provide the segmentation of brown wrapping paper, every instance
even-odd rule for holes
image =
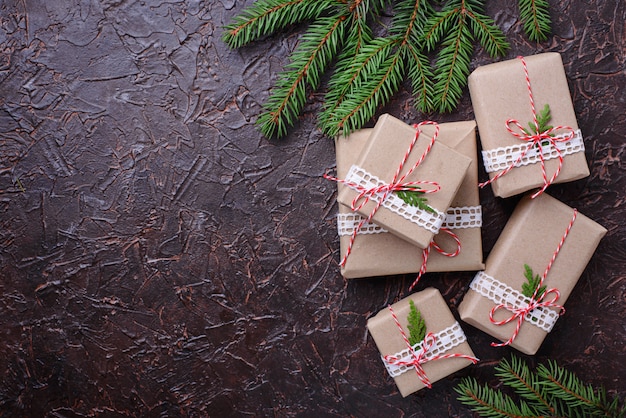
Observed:
[[[486,262],[485,273],[519,291],[526,280],[524,276],[524,264],[528,264],[535,274],[542,275],[554,253],[573,216],[573,209],[544,193],[533,200],[527,195],[521,200],[501,234]],[[560,292],[559,306],[564,304],[592,256],[601,239],[607,231],[603,227],[587,217],[579,213],[544,283],[548,289],[555,288]],[[459,307],[461,319],[501,341],[507,341],[512,335],[516,326],[516,320],[501,326],[491,324],[489,314],[495,303],[470,288],[464,297]],[[547,335],[546,331],[525,320],[517,337],[511,346],[526,354],[535,354]],[[496,321],[503,320],[512,314],[507,309],[499,309],[494,318]],[[552,299],[552,295],[546,295],[547,300]]]
[[[415,129],[390,115],[382,115],[371,133],[370,139],[357,160],[357,165],[387,183],[391,181],[415,135]],[[438,192],[426,194],[428,205],[444,214],[456,194],[470,164],[471,159],[456,152],[441,143],[436,142],[422,163],[405,181],[437,181],[442,188]],[[428,246],[433,237],[434,233],[382,206],[374,216],[373,221],[391,232],[421,248]],[[401,175],[407,172],[426,150],[435,131],[434,126],[425,126],[416,145],[405,164]],[[338,194],[338,203],[349,206],[359,193],[345,186]],[[358,211],[363,216],[368,216],[377,204],[371,200]]]
[[[445,301],[437,289],[428,288],[422,291],[412,294],[406,298],[392,305],[394,311],[403,329],[408,333],[407,324],[407,317],[410,310],[409,300],[413,300],[416,307],[420,312],[426,324],[427,332],[436,333],[453,325],[456,321]],[[367,326],[382,356],[395,354],[407,348],[406,344],[388,308],[385,308],[376,315],[368,320]],[[422,365],[423,369],[431,383],[435,382],[471,364],[470,360],[462,358],[449,358],[430,361]],[[414,370],[410,370],[394,378],[395,383],[403,397],[426,387]],[[452,353],[462,354],[475,357],[467,341],[449,349],[445,354]]]
[[[341,271],[342,275],[347,278],[355,278],[412,273],[418,272],[422,264],[422,250],[414,245],[388,232],[372,234],[359,234],[356,238],[351,253]],[[438,141],[460,153],[472,158],[467,174],[451,204],[452,207],[471,207],[480,205],[477,183],[478,175],[477,150],[474,121],[441,124]],[[461,252],[455,257],[446,257],[432,250],[428,259],[427,272],[480,270],[484,268],[481,231],[480,227],[453,229],[461,242]],[[350,166],[354,164],[368,141],[372,129],[365,129],[355,132],[347,137],[336,138],[337,172],[339,178],[345,178]],[[457,248],[454,240],[444,233],[435,236],[435,241],[446,251],[452,252]],[[341,259],[345,256],[351,237],[343,234],[340,238]],[[351,208],[339,204],[339,214],[352,214]],[[339,190],[347,186],[338,183]]]
[[[505,123],[509,119],[517,119],[525,128],[533,118],[522,63],[518,58],[477,68],[469,77],[468,82],[471,98],[483,150],[488,150],[525,143],[507,132]],[[561,57],[558,53],[546,53],[525,57],[531,83],[537,113],[548,103],[550,107],[552,118],[549,124],[554,126],[563,125],[578,129],[576,118]],[[494,194],[503,198],[519,194],[532,189],[542,187],[544,183],[540,163],[515,168],[491,184]],[[589,176],[589,171],[584,152],[566,155],[560,174],[553,183],[568,182]],[[558,167],[558,159],[546,160],[546,169],[549,179]],[[491,172],[490,179],[499,172]]]

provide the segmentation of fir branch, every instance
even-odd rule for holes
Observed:
[[[531,267],[524,263],[524,276],[527,281],[522,284],[522,294],[528,298],[532,298],[534,293],[535,295],[535,299],[539,299],[543,294],[546,290],[546,285],[542,286],[536,291],[536,295],[535,291],[541,283],[541,278],[538,274],[534,275]]]
[[[435,214],[438,212],[427,204],[427,199],[424,195],[424,191],[420,190],[421,189],[418,185],[407,186],[414,190],[401,190],[396,192],[399,197],[406,203],[411,206],[417,207],[422,210]]]
[[[523,24],[524,31],[530,40],[538,42],[547,40],[548,35],[551,31],[551,21],[549,13],[549,5],[547,0],[519,0],[520,17]]]
[[[545,132],[553,128],[553,126],[548,124],[551,119],[551,110],[548,103],[542,109],[537,116],[538,130],[533,121],[528,122],[528,129],[523,129],[523,131],[526,135],[531,136],[536,134]],[[550,132],[550,136],[554,136],[554,134]]]
[[[504,358],[495,368],[496,372],[495,375],[506,385],[512,388],[519,396],[527,401],[529,406],[536,415],[545,415],[554,416],[556,409],[549,404],[545,388],[541,383],[537,374],[530,371],[529,367],[518,358],[513,356],[510,362]]]
[[[355,73],[355,77],[350,90],[336,107],[330,116],[324,129],[327,134],[333,136],[342,131],[345,136],[364,125],[374,114],[378,105],[382,103],[386,103],[397,90],[402,80],[404,73],[404,61],[399,53],[392,51],[398,41],[395,37],[379,37],[361,49],[361,53],[356,57],[352,64]]]
[[[293,125],[297,117],[300,113],[306,101],[306,83],[314,89],[318,87],[321,75],[326,69],[330,61],[335,57],[342,40],[345,29],[345,20],[342,16],[338,18],[321,18],[310,26],[302,41],[291,57],[291,61],[287,66],[287,70],[282,73],[265,106],[265,111],[259,118],[257,122],[261,127],[262,133],[268,137],[285,135],[288,127]]]
[[[591,417],[620,418],[626,414],[626,406],[620,407],[619,398],[608,399],[604,388],[595,389],[590,385],[585,385],[575,374],[560,367],[553,361],[549,361],[548,366],[539,365],[535,374],[518,358],[513,356],[510,362],[504,359],[496,367],[496,375],[503,383],[512,388],[521,399],[517,403],[509,396],[498,390],[491,388],[487,385],[481,386],[474,378],[465,378],[454,390],[461,395],[457,399],[482,417],[513,418],[531,417],[536,418],[549,416],[559,418]]]
[[[491,56],[504,55],[509,47],[501,30],[497,27],[492,19],[481,13],[483,2],[467,0],[455,0],[447,3],[441,11],[436,13],[428,20],[423,37],[424,43],[429,50],[434,50],[440,42],[442,47],[438,54],[437,64],[435,73],[434,104],[435,109],[441,112],[447,112],[453,110],[457,105],[465,87],[470,70],[469,64],[473,50],[473,42],[476,38]]]
[[[461,382],[454,390],[461,395],[457,399],[479,415],[486,418],[514,418],[531,417],[531,415],[523,415],[521,408],[517,406],[511,397],[491,388],[486,384],[482,386],[474,379],[468,378],[464,378]]]
[[[615,400],[607,401],[606,390],[602,387],[596,390],[593,386],[584,384],[575,374],[561,367],[555,361],[549,361],[547,367],[544,365],[539,365],[537,371],[538,375],[545,381],[545,387],[548,394],[554,398],[562,401],[561,405],[567,406],[566,410],[556,411],[562,414],[567,414],[568,417],[578,416],[585,417],[593,416],[616,417],[623,416],[626,412],[626,407],[620,410],[619,405]]]
[[[329,12],[334,4],[333,0],[258,0],[251,6],[245,9],[224,27],[222,38],[230,47],[237,48],[247,44],[263,36],[273,33],[290,25],[317,18]]]
[[[466,15],[462,13],[457,13],[456,18],[455,25],[453,29],[443,42],[442,47],[438,55],[435,74],[434,97],[434,105],[436,110],[440,112],[448,112],[453,110],[458,103],[462,94],[463,90],[467,83],[467,78],[469,74],[469,66],[473,48],[472,44],[473,38],[467,23]]]
[[[421,313],[416,307],[412,299],[409,302],[410,306],[410,310],[409,314],[407,318],[408,322],[409,338],[409,343],[414,346],[424,340],[426,333],[426,325],[424,320],[421,315]]]
[[[341,103],[346,95],[352,90],[354,86],[361,78],[361,73],[367,66],[369,60],[376,56],[375,52],[373,56],[365,56],[365,62],[357,62],[357,57],[361,57],[361,52],[364,46],[373,41],[371,30],[365,21],[365,17],[360,9],[356,9],[350,16],[351,22],[350,36],[348,38],[344,47],[343,52],[339,55],[337,64],[329,82],[329,88],[325,98],[324,108],[319,116],[319,125],[325,133],[331,136],[336,135],[338,130],[333,124],[333,119],[335,110]]]

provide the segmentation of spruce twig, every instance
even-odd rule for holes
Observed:
[[[529,298],[533,297],[535,290],[539,286],[541,282],[541,278],[538,274],[534,275],[532,268],[526,264],[524,264],[524,276],[527,281],[522,284],[522,294]],[[546,286],[542,285],[537,291],[535,295],[535,299],[540,298],[546,290]]]
[[[426,325],[421,315],[421,313],[416,307],[412,299],[409,302],[410,306],[410,310],[409,314],[407,318],[408,322],[409,338],[409,343],[413,346],[421,342],[425,338],[426,334]]]
[[[406,203],[411,206],[417,207],[422,210],[435,214],[437,213],[436,210],[427,204],[427,199],[424,195],[424,191],[422,191],[420,187],[416,185],[406,186],[414,190],[401,190],[396,192],[398,196]]]
[[[519,0],[520,17],[522,21],[524,30],[530,40],[538,42],[547,40],[548,35],[551,31],[551,21],[549,13],[549,5],[547,0]]]
[[[380,106],[388,102],[406,78],[410,79],[416,108],[423,112],[437,111],[448,112],[456,107],[466,86],[475,42],[479,43],[491,57],[504,55],[509,47],[502,32],[491,18],[483,13],[485,0],[449,0],[442,6],[433,0],[299,0],[257,0],[253,5],[245,9],[226,26],[222,38],[230,47],[237,48],[296,24],[309,23],[286,68],[281,73],[258,121],[264,136],[284,136],[299,116],[307,100],[307,91],[319,89],[321,76],[329,71],[331,63],[335,63],[323,109],[319,116],[319,127],[328,135],[347,134],[360,128],[372,118]],[[536,18],[535,26],[545,33],[547,7],[544,0],[520,0],[520,13]],[[393,19],[387,31],[379,37],[374,37],[369,24],[393,4]],[[437,53],[436,67],[431,69],[429,53]]]
[[[512,397],[487,385],[481,386],[474,378],[466,378],[454,389],[459,395],[458,400],[483,417],[495,418],[550,417],[562,418],[589,417],[622,418],[626,413],[626,406],[620,407],[619,397],[609,398],[604,388],[595,389],[590,385],[586,385],[573,373],[559,366],[553,361],[549,361],[547,366],[539,365],[533,373],[524,362],[514,356],[510,361],[503,359],[496,368],[496,375],[500,381],[513,389],[520,399],[516,402]]]

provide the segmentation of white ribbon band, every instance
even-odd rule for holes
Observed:
[[[471,283],[470,288],[495,303],[496,305],[505,304],[516,309],[527,307],[531,300],[520,292],[501,282],[490,276],[483,271],[479,271]],[[538,327],[547,332],[551,331],[559,316],[557,312],[546,307],[539,307],[534,309],[524,316],[525,321]]]
[[[434,208],[432,209],[437,213],[432,213],[414,206],[409,205],[394,193],[389,193],[381,205],[387,209],[435,234],[438,232],[446,218],[446,214]],[[386,183],[356,165],[352,165],[345,179],[348,186],[358,191],[355,187],[351,187],[350,183],[356,184],[366,189],[382,186]],[[385,193],[378,193],[375,198],[381,198]]]
[[[557,148],[563,156],[585,151],[581,130],[576,130],[572,139],[564,142],[555,142],[556,148],[550,141],[544,146],[542,142],[542,153],[540,153],[538,148],[530,149],[524,156],[514,167],[538,163],[542,160],[540,154],[543,154],[543,159],[548,160],[558,158]],[[495,172],[503,170],[515,163],[523,152],[530,147],[533,147],[533,143],[523,143],[514,145],[487,150],[482,151],[484,165],[487,173]],[[567,134],[556,135],[556,138],[561,139],[567,137]]]
[[[446,212],[446,218],[441,228],[455,229],[478,228],[482,227],[482,206],[451,207]],[[365,218],[356,213],[339,213],[337,216],[337,226],[339,236],[351,236],[360,223]],[[365,222],[357,234],[367,234],[388,233],[387,230],[373,223]]]
[[[441,331],[435,333],[435,342],[425,354],[423,358],[428,361],[437,356],[442,354],[466,341],[466,336],[463,331],[458,322],[457,322]],[[405,365],[399,365],[391,364],[384,360],[384,356],[381,356],[389,374],[392,377],[396,377],[415,368],[413,366]],[[403,362],[411,362],[415,358],[408,347],[392,356]],[[422,341],[412,346],[416,356],[424,352],[421,347]]]

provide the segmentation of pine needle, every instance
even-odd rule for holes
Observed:
[[[408,322],[409,338],[409,343],[413,346],[421,342],[425,338],[426,334],[426,325],[424,320],[421,315],[421,313],[416,307],[412,299],[409,302],[410,306],[410,310],[409,314],[407,318]]]
[[[524,30],[530,40],[538,42],[547,40],[548,35],[551,31],[551,21],[549,13],[549,5],[547,0],[519,0],[520,17],[522,21]]]
[[[575,374],[558,366],[556,362],[550,360],[547,366],[539,365],[536,372],[532,372],[527,365],[514,355],[510,361],[504,359],[495,367],[496,375],[501,382],[512,388],[517,396],[521,399],[517,402],[511,397],[487,385],[481,386],[474,378],[465,378],[454,390],[461,395],[457,399],[482,417],[495,418],[549,417],[570,418],[602,417],[609,418],[622,418],[626,413],[626,407],[620,407],[619,397],[609,399],[604,388],[595,389],[590,385],[585,385]]]

